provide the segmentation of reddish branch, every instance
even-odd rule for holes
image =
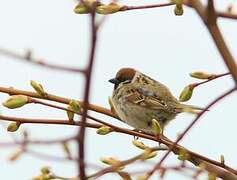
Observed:
[[[180,135],[174,143],[172,144],[167,152],[161,159],[153,169],[148,173],[149,177],[161,166],[164,161],[168,156],[173,149],[184,137],[189,131],[198,121],[206,111],[207,110],[209,109],[218,102],[232,93],[237,90],[236,86],[235,88],[232,89],[223,94],[214,100],[208,105],[206,106],[204,110],[199,113],[196,117],[189,125]],[[225,165],[221,165],[221,167],[225,168]]]
[[[0,142],[0,147],[9,147],[18,145],[22,145],[23,143],[27,144],[42,145],[52,145],[60,143],[67,142],[74,140],[75,140],[75,136],[70,137],[57,139],[53,139],[49,140],[48,139],[44,140],[28,140],[27,138],[27,140],[12,142]],[[0,114],[0,119],[4,119],[6,118],[10,119],[14,119],[14,121],[14,122],[18,122],[20,121],[15,121],[16,120],[18,119],[16,117],[12,118],[14,117],[1,116]],[[34,120],[36,124],[37,123],[42,120],[40,120],[37,122],[35,120],[37,119],[24,119],[28,121]],[[50,119],[49,121],[51,121]],[[64,121],[63,119],[62,121]]]
[[[237,14],[235,14],[224,12],[216,12],[217,16],[220,17],[226,18],[230,19],[237,20]]]
[[[91,47],[90,54],[89,58],[88,65],[85,72],[86,82],[84,92],[84,108],[82,116],[82,125],[78,133],[78,146],[79,152],[78,150],[79,162],[78,160],[79,165],[80,179],[82,179],[82,180],[86,178],[85,169],[84,157],[85,151],[85,135],[86,119],[87,113],[89,106],[90,87],[91,83],[92,70],[93,66],[95,53],[97,38],[97,28],[95,20],[95,9],[96,8],[92,7],[91,18],[91,25],[90,23],[91,29]]]
[[[174,143],[166,138],[163,138],[157,139],[157,137],[133,131],[115,126],[113,125],[94,118],[87,115],[90,119],[94,120],[112,128],[114,130],[113,131],[125,134],[143,138],[148,139],[162,143],[170,147],[170,146],[174,145],[172,144]],[[67,120],[51,120],[47,119],[45,120],[39,119],[35,119],[23,118],[15,117],[1,116],[0,114],[0,119],[24,123],[34,123],[51,124],[66,125],[64,124],[71,125],[76,125],[81,126],[81,122],[79,121],[78,123],[78,121],[73,124],[72,124]],[[191,155],[192,159],[188,160],[196,165],[200,164],[201,162],[205,162],[211,164],[213,164],[220,167],[223,167],[223,164],[217,161],[215,161],[201,155],[188,150],[186,151]],[[86,124],[87,127],[98,128],[102,126],[101,124],[87,123]],[[175,154],[179,154],[179,149],[184,147],[177,145],[172,150]],[[226,165],[224,167],[233,173],[237,174],[237,171]]]
[[[219,78],[225,76],[230,75],[230,73],[224,73],[222,74],[217,74],[216,76],[216,74],[212,76],[212,77],[207,80],[197,83],[190,84],[190,86],[192,86],[194,88],[200,85],[207,83],[211,81]]]
[[[153,8],[164,7],[174,5],[174,3],[163,3],[161,4],[153,4],[149,5],[135,6],[125,6],[127,5],[123,6],[124,7],[120,10],[123,11],[133,10],[142,9],[148,9]]]
[[[69,120],[61,119],[51,119],[35,118],[26,118],[16,117],[0,115],[0,119],[3,120],[16,122],[20,122],[22,124],[28,123],[33,124],[44,124],[61,125],[69,125],[80,126],[83,124],[79,121],[75,121],[73,125]],[[87,122],[86,125],[87,127],[92,128],[99,128],[103,125],[96,123],[91,123]]]
[[[174,3],[164,3],[160,4],[160,3],[158,4],[143,5],[139,6],[127,6],[125,5],[121,10],[121,11],[134,10],[146,9],[155,8],[170,6],[174,5]],[[230,12],[217,11],[216,13],[217,17],[225,18],[229,19],[233,19],[237,20],[237,14],[229,13]],[[191,2],[190,4],[189,0],[183,0],[183,3],[189,7],[191,7]]]
[[[61,103],[68,104],[70,104],[69,103],[71,99],[54,95],[52,94],[47,93],[47,96],[45,97],[43,97],[38,94],[34,92],[29,91],[25,91],[17,89],[12,88],[0,87],[0,92],[5,93],[11,95],[18,95],[18,94],[22,95],[26,95],[26,96],[38,98]],[[99,113],[102,113],[111,117],[113,117],[117,118],[117,116],[112,113],[109,109],[103,108],[103,107],[92,104],[88,104],[88,109]],[[84,102],[83,101],[79,101],[81,105],[82,104],[83,106]]]
[[[169,140],[165,139],[157,139],[156,137],[140,133],[125,129],[120,128],[108,123],[102,121],[93,117],[87,115],[87,117],[97,122],[102,123],[100,124],[86,123],[86,126],[89,127],[98,128],[102,126],[101,124],[111,127],[114,131],[139,137],[141,137],[159,142],[165,144],[169,147],[173,145],[173,142]],[[75,124],[69,124],[71,123],[67,120],[49,120],[35,119],[17,118],[19,117],[11,118],[13,117],[0,116],[0,120],[1,119],[12,121],[15,121],[23,123],[33,123],[52,124],[60,124],[77,125],[81,126],[81,122],[75,122]],[[214,161],[202,156],[188,150],[193,159],[190,161],[194,163],[200,162],[200,158],[203,161],[222,167],[224,165],[216,161]],[[31,99],[32,102],[41,104],[55,108],[67,111],[68,109],[56,105],[52,105],[35,99]],[[173,152],[177,154],[179,153],[179,148],[182,146],[177,145],[173,151]],[[235,170],[234,170],[229,167],[225,165],[225,167],[229,170],[234,173],[236,173]],[[26,95],[32,94],[28,92],[27,91]],[[11,90],[12,93],[12,89],[8,89],[6,90]],[[20,90],[16,90],[17,92]],[[100,113],[104,113],[103,111]],[[34,92],[33,95],[35,95]],[[50,97],[52,96],[47,96]]]
[[[216,13],[214,9],[214,5],[211,6],[213,6],[210,10],[210,6],[208,7],[207,8],[209,8],[209,11],[206,11],[206,8],[199,0],[190,0],[189,3],[197,12],[205,24],[209,31],[221,55],[235,82],[236,85],[237,83],[237,66],[235,61],[233,57],[224,40],[223,36],[220,31],[216,21],[216,16],[217,18],[218,13]],[[211,2],[213,1],[208,1]]]
[[[215,43],[219,51],[223,58],[223,59],[227,66],[235,82],[236,85],[237,83],[237,66],[234,59],[229,50],[225,42],[217,24],[216,21],[217,16],[214,8],[214,4],[212,0],[208,0],[208,6],[205,8],[201,3],[199,0],[191,0],[190,3],[192,6],[198,13],[207,27],[209,31],[212,36]],[[163,157],[155,167],[148,173],[149,177],[160,167],[163,162],[168,156],[169,154],[175,146],[193,126],[205,112],[206,111],[203,111],[199,114],[198,114],[194,121],[189,125],[170,148],[169,150]],[[222,95],[218,98],[209,104],[205,109],[206,110],[208,109],[217,102],[231,93],[236,90],[236,87]]]
[[[54,64],[49,64],[51,63],[46,62],[42,59],[38,58],[34,58],[32,57],[32,53],[31,51],[27,51],[24,55],[5,49],[0,48],[0,54],[10,57],[11,57],[18,60],[22,60],[28,63],[30,63],[34,65],[37,65],[48,68],[55,70],[65,71],[72,72],[80,73],[84,73],[84,70],[79,68],[71,67],[62,66]]]

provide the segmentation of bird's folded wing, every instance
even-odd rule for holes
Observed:
[[[147,96],[143,94],[138,91],[134,91],[130,93],[129,93],[127,97],[126,96],[127,101],[133,104],[134,104],[145,107],[145,108],[152,109],[158,109],[156,110],[160,109],[167,110],[167,106],[163,101],[158,99],[155,97],[151,96]]]

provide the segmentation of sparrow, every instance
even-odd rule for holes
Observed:
[[[150,134],[154,134],[152,128],[152,119],[157,120],[163,132],[164,127],[180,113],[187,112],[187,109],[192,110],[203,110],[203,109],[192,105],[188,105],[180,103],[171,93],[169,89],[163,84],[136,70],[132,68],[122,68],[116,74],[115,78],[109,80],[109,82],[114,84],[114,88],[111,99],[112,107],[117,115],[122,121],[131,126],[137,130]]]

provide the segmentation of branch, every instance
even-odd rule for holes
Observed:
[[[208,105],[207,105],[205,109],[198,114],[197,116],[189,125],[184,131],[170,147],[166,154],[165,154],[152,170],[148,173],[148,177],[152,176],[153,173],[158,169],[159,169],[164,161],[168,156],[173,149],[183,138],[188,132],[198,121],[206,111],[208,109],[209,109],[218,102],[229,95],[234,92],[237,88],[236,87],[232,89],[223,94],[214,100]],[[221,167],[224,167],[222,168],[226,167],[222,165]],[[199,162],[198,164],[200,164]]]
[[[124,5],[120,11],[137,10],[140,9],[146,9],[155,8],[162,7],[171,6],[175,4],[175,3],[170,2],[170,3],[155,4],[148,5],[136,6],[128,6]]]
[[[93,4],[91,8],[91,47],[89,59],[87,67],[85,72],[86,82],[84,90],[84,109],[82,115],[82,121],[81,119],[82,125],[78,132],[77,139],[78,137],[78,155],[79,159],[78,163],[79,165],[78,169],[80,173],[80,179],[82,179],[82,180],[86,178],[85,169],[84,157],[85,151],[85,132],[87,112],[89,107],[89,102],[90,92],[91,82],[92,70],[94,62],[95,50],[96,50],[97,34],[97,28],[95,20],[95,4]]]
[[[9,147],[13,146],[22,145],[25,143],[26,144],[43,145],[52,145],[56,144],[70,141],[75,140],[75,136],[70,137],[57,139],[47,140],[27,140],[12,142],[0,142],[0,146],[3,147]],[[11,118],[13,117],[9,117],[7,118]],[[1,120],[1,115],[0,118]],[[18,120],[17,122],[19,122]]]
[[[224,12],[216,12],[217,16],[219,17],[226,18],[230,19],[237,20],[237,14],[235,14]]]
[[[2,49],[1,47],[0,52],[0,54],[10,57],[15,59],[25,61],[23,62],[31,63],[31,64],[40,66],[51,69],[56,70],[66,71],[69,72],[84,73],[84,70],[79,68],[70,67],[55,65],[56,64],[51,64],[47,63],[41,59],[37,59],[32,57],[32,52],[30,51],[28,51],[23,55],[17,53],[6,49]]]
[[[48,161],[52,161],[65,162],[65,161],[74,162],[78,161],[78,159],[74,158],[70,158],[57,156],[49,155],[44,153],[38,152],[32,150],[26,149],[25,152],[26,153],[30,155],[40,159],[44,159]]]
[[[221,74],[215,74],[210,78],[204,81],[197,83],[189,84],[194,88],[200,85],[207,83],[211,81],[219,78],[225,76],[230,75],[230,73],[225,73]]]
[[[229,19],[237,20],[237,14],[235,14],[227,12],[219,11],[215,11],[217,16],[217,17]],[[190,1],[192,0],[183,0],[183,4],[185,4],[187,6],[192,8],[192,3]]]
[[[187,152],[191,157],[192,158],[188,160],[195,165],[198,165],[203,162],[207,162],[216,166],[218,166],[230,171],[235,174],[237,174],[237,171],[234,169],[225,164],[224,168],[222,163],[208,158],[196,153],[189,150],[179,145],[174,145],[176,146],[172,149],[173,153],[179,155],[179,152],[181,148],[186,150]],[[10,121],[23,123],[44,124],[66,125],[75,126],[81,126],[81,122],[79,121],[74,122],[74,124],[71,124],[68,120],[38,119],[12,117],[0,115],[0,119]],[[173,142],[167,138],[163,137],[158,139],[157,137],[147,134],[138,132],[123,128],[118,127],[108,123],[103,123],[106,125],[112,128],[114,132],[116,132],[124,134],[142,138],[150,140],[164,144],[169,147],[170,147],[175,143]],[[90,123],[86,122],[86,126],[90,128],[97,128],[95,129],[102,127],[102,124]]]
[[[235,61],[225,42],[223,37],[216,22],[216,20],[214,21],[209,21],[207,20],[213,18],[213,13],[207,13],[206,8],[203,6],[199,0],[190,0],[190,3],[194,9],[195,9],[206,25],[217,47],[221,55],[233,78],[235,82],[236,85],[237,83],[237,66]]]
[[[97,178],[107,173],[112,172],[116,172],[119,167],[123,167],[130,164],[134,162],[142,159],[144,155],[144,152],[138,155],[133,157],[126,160],[121,161],[117,163],[116,164],[109,167],[101,170],[87,177],[87,179],[93,178]],[[148,149],[152,152],[155,151],[160,151],[158,150],[164,151],[162,150],[167,150],[167,148],[159,147],[156,147]]]
[[[87,117],[97,122],[101,123],[102,124],[92,123],[86,123],[86,126],[92,128],[100,128],[103,124],[112,128],[114,130],[113,131],[125,134],[143,138],[148,139],[162,143],[168,146],[172,146],[173,142],[167,139],[157,139],[156,137],[146,134],[133,131],[126,129],[120,128],[111,124],[102,121],[93,117],[87,115]],[[0,115],[0,119],[24,123],[36,123],[45,124],[72,125],[81,126],[81,122],[79,121],[73,123],[75,124],[71,124],[68,120],[63,120],[41,119],[31,119],[15,117],[1,116]],[[192,156],[192,158],[191,162],[195,164],[200,161],[200,158],[202,160],[221,167],[224,165],[220,163],[202,156],[187,149],[188,153]],[[38,94],[32,92],[17,90],[10,88],[4,88],[0,87],[0,91],[7,93],[14,94],[21,94],[41,98]],[[48,95],[47,97],[49,101],[50,100],[60,102],[68,104],[70,100],[71,99],[68,99],[52,95]],[[100,112],[103,114],[108,115],[107,111],[111,113],[109,110],[105,111],[100,111],[100,109],[105,109],[98,106],[98,108],[95,112]],[[182,147],[178,145],[172,150],[175,154],[179,154],[179,149]],[[226,168],[232,172],[237,174],[237,172],[233,169],[227,166],[225,166]],[[59,109],[68,110],[65,108],[57,108]],[[58,107],[53,107],[56,108]]]
[[[28,124],[26,123],[35,124],[44,124],[61,125],[69,125],[76,126],[80,126],[83,124],[79,121],[75,121],[73,125],[69,120],[61,119],[50,119],[28,118],[15,117],[9,116],[0,115],[0,119],[3,120],[15,122],[20,122],[22,124]],[[103,125],[96,123],[88,123],[87,121],[86,125],[87,127],[92,128],[99,128]]]
[[[65,104],[69,104],[69,103],[71,99],[54,95],[52,94],[48,94],[48,92],[46,97],[43,97],[36,93],[29,91],[25,91],[17,89],[12,88],[0,87],[0,92],[9,94],[10,95],[25,95],[31,97],[32,97],[49,100],[49,101],[53,101]],[[107,115],[111,117],[117,118],[118,120],[118,117],[112,113],[109,109],[103,108],[103,107],[91,104],[88,104],[88,109],[93,111]],[[85,103],[82,101],[78,101],[79,103],[83,105]]]

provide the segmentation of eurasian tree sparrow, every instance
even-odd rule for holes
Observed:
[[[132,68],[121,68],[117,73],[115,78],[108,81],[114,84],[114,90],[112,96],[112,104],[116,114],[118,115],[121,120],[138,130],[151,134],[153,134],[151,124],[152,126],[152,119],[157,120],[160,126],[163,130],[168,123],[175,118],[177,114],[188,111],[186,109],[197,110],[202,110],[202,108],[190,105],[182,104],[174,97],[166,86],[142,73]]]

